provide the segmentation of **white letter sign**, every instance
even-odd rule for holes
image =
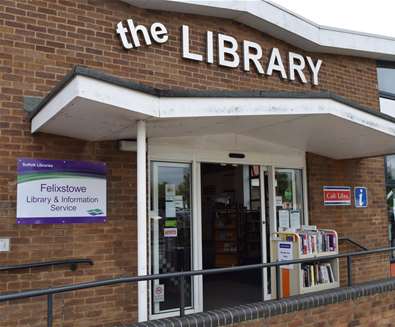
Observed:
[[[236,68],[239,65],[240,61],[239,55],[237,54],[238,44],[236,39],[230,36],[222,34],[218,34],[218,47],[219,65],[228,67],[232,68]],[[232,57],[232,60],[226,59],[225,57],[226,53],[229,57]],[[226,46],[226,44],[229,44],[230,46]]]
[[[247,40],[238,40],[234,37],[225,34],[208,31],[199,34],[193,33],[188,25],[181,25],[181,54],[182,58],[199,62],[203,62],[236,69],[241,66],[244,71],[248,72],[252,70],[251,66],[254,66],[257,74],[272,76],[274,72],[278,72],[280,76],[283,80],[298,81],[303,84],[307,84],[309,80],[305,77],[310,75],[310,83],[315,86],[319,85],[319,75],[322,64],[322,60],[318,59],[314,61],[311,57],[288,51],[288,57],[285,57],[286,54],[280,52],[279,48],[263,49],[261,45],[255,42]],[[127,50],[141,46],[142,39],[148,47],[152,45],[152,41],[161,44],[168,42],[169,38],[168,31],[165,25],[159,22],[155,22],[149,27],[142,25],[136,25],[132,19],[127,19],[125,28],[124,22],[119,22],[116,26],[116,33],[119,37],[123,48]],[[201,47],[201,43],[205,43],[205,49],[201,49],[201,53],[191,52],[191,45]],[[217,44],[217,54],[214,53],[215,43]],[[268,58],[263,57],[269,52]],[[283,62],[289,62],[286,67]],[[267,62],[266,67],[262,64]],[[239,41],[242,46],[239,48]]]

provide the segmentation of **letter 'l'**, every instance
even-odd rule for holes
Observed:
[[[203,61],[203,56],[199,54],[195,54],[191,52],[190,53],[190,49],[189,44],[190,44],[189,39],[189,26],[185,25],[182,25],[182,36],[181,34],[182,42],[182,57],[188,59],[198,61]]]

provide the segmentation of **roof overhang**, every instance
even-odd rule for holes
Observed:
[[[357,56],[385,60],[395,60],[395,38],[323,26],[317,24],[276,4],[263,0],[254,0],[250,1],[240,0],[160,0],[122,0],[122,1],[142,8],[187,13],[231,19],[239,22],[307,51]]]
[[[132,139],[136,137],[136,121],[143,119],[147,121],[147,137],[181,137],[223,134],[237,134],[295,149],[318,154],[337,159],[367,157],[395,153],[395,120],[389,116],[356,105],[329,93],[311,92],[306,93],[266,92],[223,92],[163,91],[147,87],[100,73],[89,69],[77,67],[41,103],[33,115],[31,129],[32,133],[40,132],[66,136],[89,141]]]

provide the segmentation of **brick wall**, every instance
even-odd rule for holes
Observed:
[[[44,95],[76,64],[86,65],[119,76],[160,88],[251,90],[329,90],[365,105],[378,109],[378,104],[375,62],[369,59],[321,54],[310,54],[313,58],[320,57],[324,62],[320,75],[321,86],[302,85],[298,82],[283,82],[277,75],[269,78],[260,76],[254,72],[246,73],[238,69],[220,68],[216,65],[189,61],[181,58],[180,49],[180,25],[187,23],[191,30],[191,51],[205,52],[204,33],[208,30],[225,33],[234,36],[239,40],[247,39],[264,45],[264,59],[272,47],[278,47],[284,55],[288,51],[304,52],[236,22],[215,18],[144,10],[131,7],[119,1],[101,0],[54,1],[36,0],[3,0],[0,5],[1,73],[4,102],[13,101],[15,110],[20,108],[20,95]],[[156,21],[164,23],[169,31],[169,41],[163,45],[155,44],[127,51],[123,50],[115,33],[115,25],[118,21],[132,17],[136,23],[148,25]]]
[[[255,326],[296,327],[300,326],[315,327],[321,326],[334,327],[342,326],[346,327],[359,326],[373,327],[378,326],[393,326],[395,302],[394,298],[395,292],[395,279],[366,283],[351,287],[334,289],[316,294],[310,294],[278,300],[261,302],[232,307],[232,311],[226,308],[186,316],[163,319],[130,325],[130,327],[155,327],[186,326],[190,327],[209,326],[213,327],[226,326]]]
[[[108,166],[108,222],[104,224],[44,225],[16,225],[15,220],[16,161],[12,158],[1,162],[1,174],[3,190],[1,201],[0,222],[0,235],[11,237],[11,253],[0,253],[0,264],[24,263],[38,261],[71,258],[91,258],[95,262],[94,266],[81,265],[75,273],[66,268],[44,269],[5,274],[0,273],[0,292],[34,289],[82,282],[136,274],[136,261],[135,256],[137,246],[136,221],[136,173],[135,154],[119,152],[113,142],[88,143],[57,137],[38,136],[32,139],[27,132],[23,139],[26,145],[21,143],[18,148],[33,146],[38,148],[34,151],[9,150],[11,154],[18,156],[60,159],[65,158],[79,160],[97,160],[106,162]],[[135,321],[137,306],[137,286],[121,286],[95,289],[57,295],[54,300],[55,321],[63,326],[104,326],[108,323]],[[38,298],[33,300],[13,302],[9,305],[0,305],[0,326],[43,326],[46,318],[46,298]]]
[[[237,326],[248,327],[297,327],[301,326],[308,327],[328,326],[333,327],[355,327],[359,326],[374,327],[393,326],[395,319],[395,291],[378,294],[334,304],[327,305],[312,309],[294,312],[276,316],[272,318],[262,320],[258,320],[237,324]]]
[[[48,286],[136,273],[136,245],[135,156],[117,151],[115,142],[89,143],[47,135],[30,135],[29,122],[23,108],[23,96],[45,96],[74,65],[79,64],[162,89],[196,89],[315,91],[327,90],[377,110],[378,102],[375,62],[367,59],[321,54],[309,54],[315,58],[320,57],[324,62],[320,76],[321,83],[319,87],[280,80],[279,76],[261,77],[254,72],[246,73],[238,69],[231,69],[183,60],[180,55],[179,27],[186,22],[192,30],[192,51],[204,52],[204,33],[208,30],[230,34],[241,40],[246,39],[263,44],[266,58],[270,48],[278,47],[283,54],[291,50],[302,51],[241,24],[217,18],[143,10],[112,0],[1,0],[0,8],[0,235],[10,236],[12,249],[8,254],[0,253],[0,264],[7,264],[72,257],[89,257],[95,260],[95,267],[83,267],[75,273],[60,269],[40,273],[26,272],[0,276],[0,292]],[[107,162],[109,169],[109,186],[108,223],[101,225],[31,226],[17,226],[15,222],[16,192],[16,161],[17,157],[100,160]],[[331,227],[357,236],[363,241],[363,230],[376,239],[367,241],[373,245],[385,244],[382,240],[385,212],[379,188],[383,181],[382,160],[376,159],[358,162],[338,163],[310,156],[309,163],[311,170],[309,174],[312,221],[324,225],[327,218]],[[109,288],[101,290],[91,290],[56,298],[56,321],[63,326],[107,326],[111,322],[135,321],[136,316],[136,289]],[[332,178],[336,166],[343,167],[357,167],[362,176],[368,170],[369,178],[370,200],[376,199],[362,219],[351,223],[355,230],[346,225],[351,218],[346,217],[347,210],[325,209],[318,204],[321,196],[320,183]],[[169,30],[170,39],[166,44],[147,46],[125,52],[115,34],[115,23],[131,17],[138,23],[147,25],[155,21],[163,22]],[[42,326],[43,302],[36,299],[5,308],[1,306],[0,326]],[[328,172],[320,173],[318,162],[328,165]],[[378,180],[371,189],[371,179]],[[377,230],[370,230],[373,223]]]
[[[370,249],[388,246],[388,222],[384,176],[384,158],[377,158],[350,160],[334,160],[309,153],[307,157],[307,164],[310,223],[317,225],[321,228],[335,228],[341,237],[348,237],[366,247]],[[368,209],[358,209],[353,206],[329,207],[323,207],[323,186],[366,186],[368,190]],[[354,259],[354,281],[358,282],[387,277],[389,273],[389,262],[388,255],[375,255]],[[359,248],[342,244],[341,251],[359,251]],[[342,262],[342,281],[345,282],[345,262]]]

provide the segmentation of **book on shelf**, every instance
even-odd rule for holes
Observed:
[[[229,243],[224,243],[223,246],[223,252],[226,253],[237,253],[237,248],[236,244],[235,244],[232,242],[227,242]]]
[[[301,241],[300,244],[300,250],[301,254],[306,255],[316,253],[329,252],[333,252],[337,251],[337,244],[336,233],[332,231],[319,230],[315,231],[301,231],[303,230],[297,232],[299,235]]]
[[[216,236],[216,240],[219,241],[231,241],[235,240],[235,236],[233,232],[228,230],[218,230]]]
[[[314,286],[318,285],[331,283],[335,282],[335,280],[332,267],[330,263],[321,263],[319,264],[303,264],[301,269],[303,273],[303,286],[308,288]]]

